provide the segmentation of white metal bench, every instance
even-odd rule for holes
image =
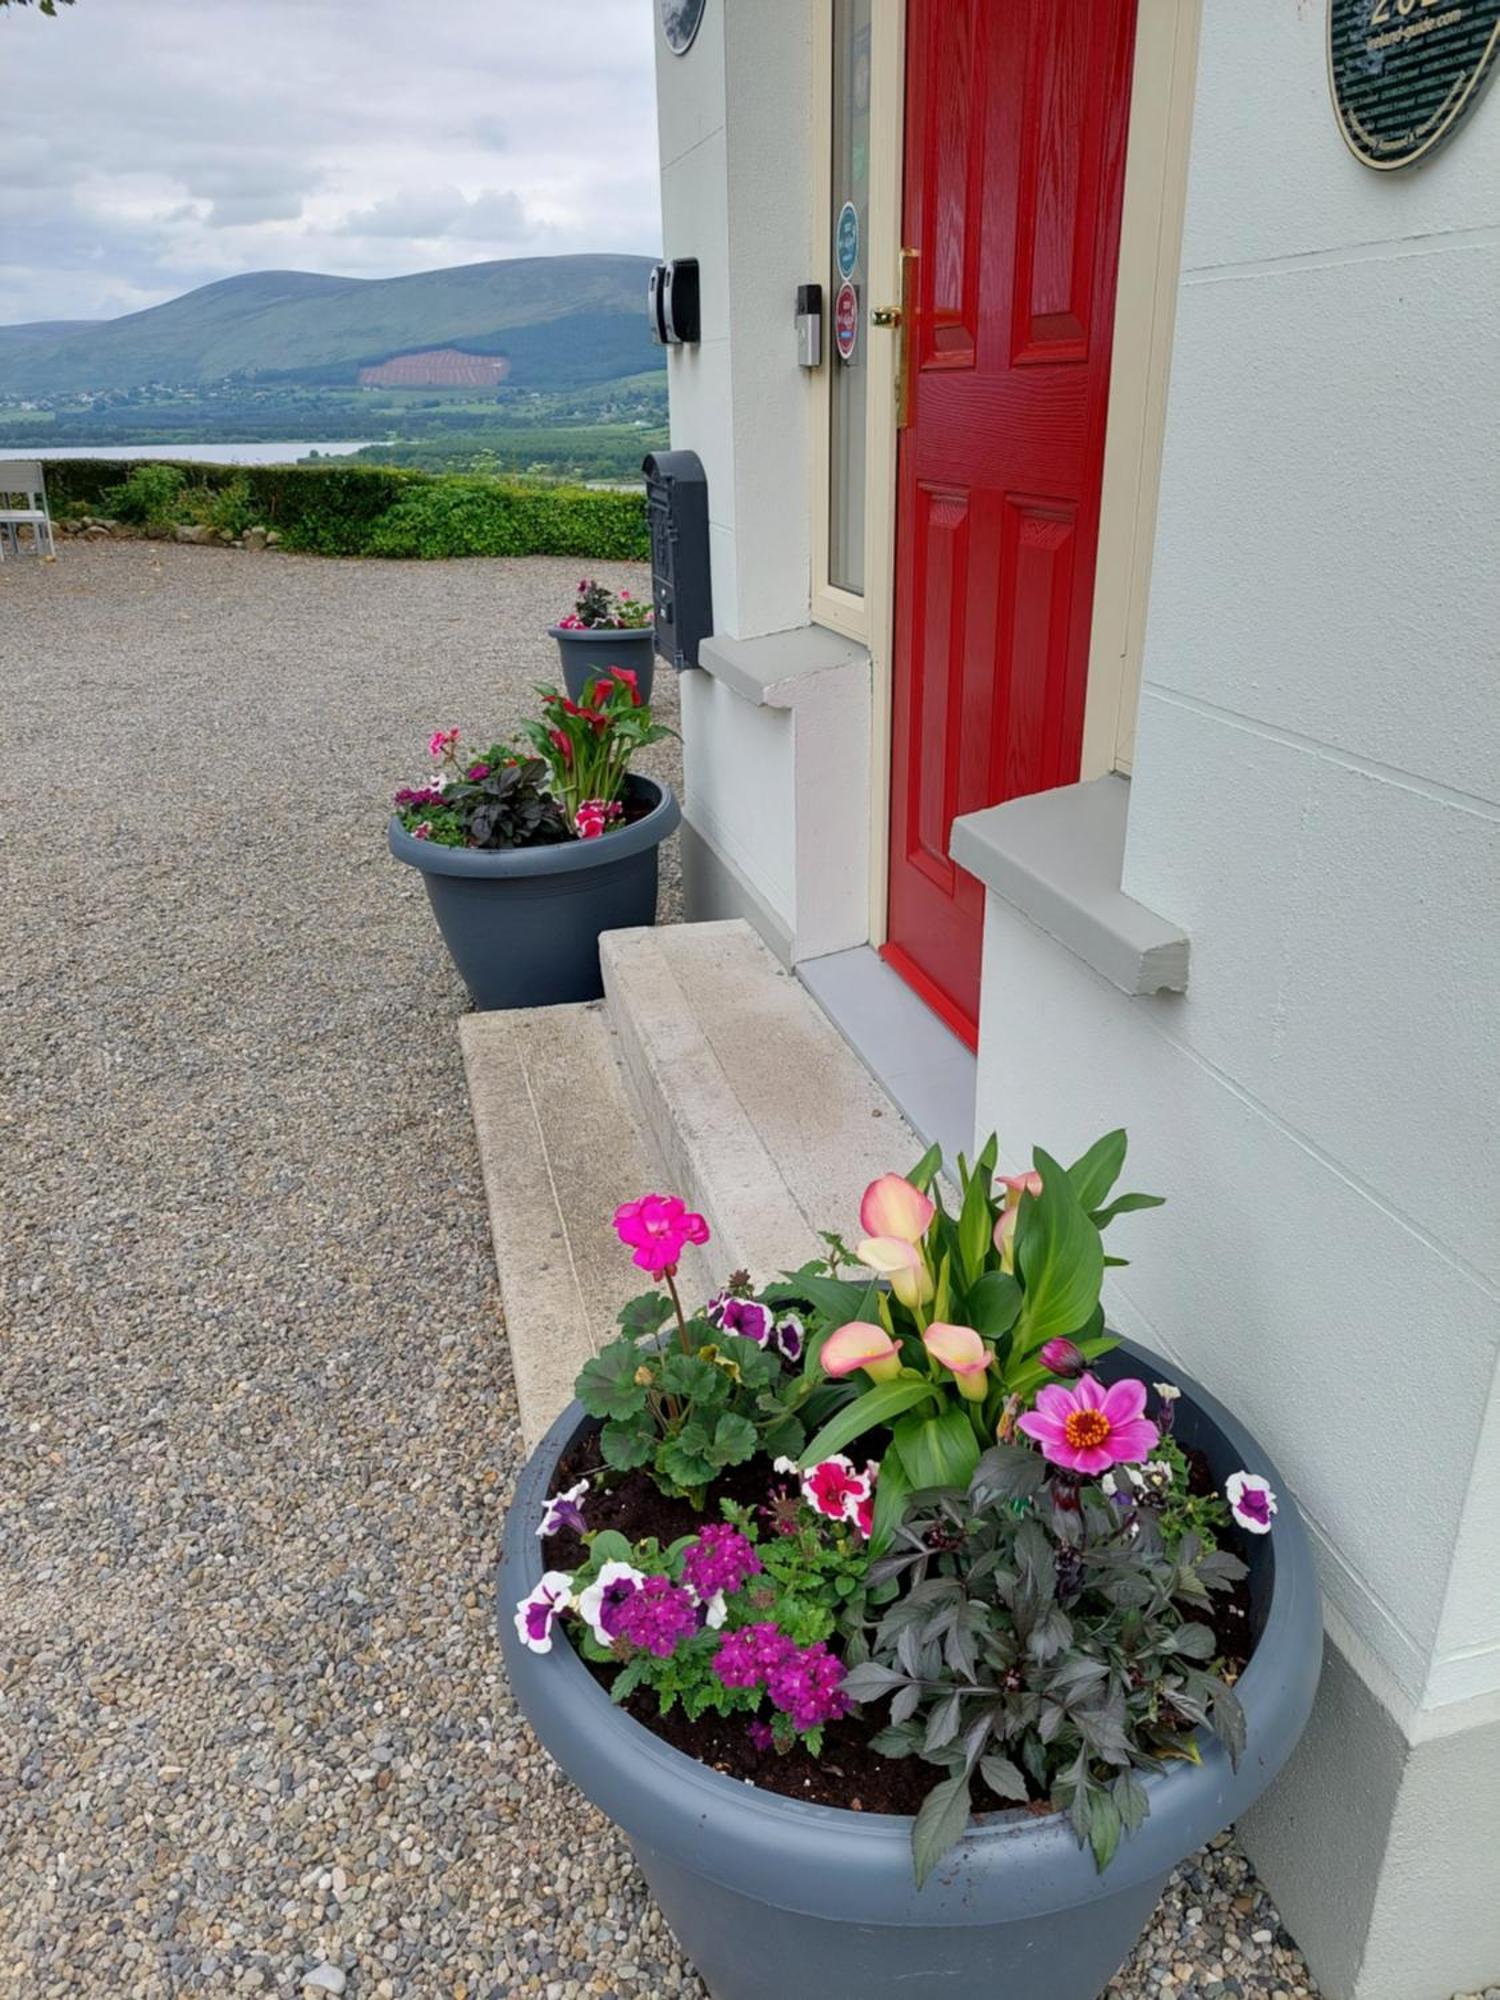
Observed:
[[[4,560],[7,552],[19,555],[26,545],[21,532],[28,527],[31,531],[32,553],[55,557],[53,533],[46,499],[42,463],[33,461],[0,461],[0,561]]]

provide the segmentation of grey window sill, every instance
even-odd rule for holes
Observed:
[[[810,625],[746,640],[715,635],[699,643],[699,667],[756,707],[791,708],[807,682],[817,676],[840,669],[868,667],[869,654],[863,645],[820,626]]]
[[[1127,994],[1138,995],[1187,989],[1189,941],[1187,934],[1125,894],[1121,888],[1129,783],[1117,775],[1018,799],[954,820],[950,842],[951,859]]]

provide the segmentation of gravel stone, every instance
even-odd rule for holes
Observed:
[[[386,856],[382,817],[391,788],[419,774],[432,727],[509,730],[557,665],[543,627],[570,603],[575,561],[341,562],[172,544],[71,539],[57,562],[0,566],[0,667],[6,688],[0,810],[6,948],[0,958],[0,1154],[6,1160],[0,1358],[0,1988],[29,1998],[343,1992],[355,2000],[510,2000],[634,1994],[704,2000],[615,1832],[559,1776],[516,1714],[499,1667],[490,1584],[521,1443],[454,1024],[465,1003],[414,876]],[[1226,1836],[1177,1872],[1129,1968],[1109,1990],[1119,2000],[1307,2000],[1316,1989],[1240,1852]],[[666,743],[642,764],[679,782],[678,745]],[[638,567],[596,565],[611,586],[645,587]],[[677,911],[676,852],[667,849],[663,916]],[[658,711],[676,725],[675,677],[662,671]]]

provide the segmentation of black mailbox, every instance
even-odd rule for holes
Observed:
[[[650,540],[656,653],[679,670],[697,666],[699,643],[713,631],[706,475],[696,452],[681,450],[648,454],[643,462]]]

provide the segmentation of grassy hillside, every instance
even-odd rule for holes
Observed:
[[[297,272],[261,272],[224,280],[147,311],[60,331],[0,327],[0,394],[29,395],[133,389],[147,383],[196,384],[232,377],[270,382],[353,383],[358,368],[408,350],[449,345],[510,358],[512,386],[551,389],[614,378],[661,364],[647,334],[644,301],[649,259],[615,255],[585,255],[490,262],[384,280],[360,280]]]

